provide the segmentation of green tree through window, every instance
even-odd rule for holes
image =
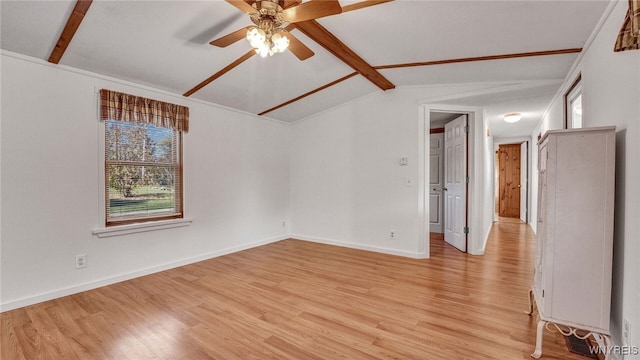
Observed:
[[[135,222],[182,217],[181,133],[172,129],[145,124],[107,120],[105,124],[105,137],[106,203],[107,225],[125,224]]]

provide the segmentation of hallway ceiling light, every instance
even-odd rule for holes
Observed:
[[[509,113],[504,115],[504,121],[508,123],[514,123],[519,121],[520,119],[521,121],[521,114],[519,113]]]

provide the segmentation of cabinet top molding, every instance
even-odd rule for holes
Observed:
[[[566,129],[550,130],[546,131],[542,137],[538,142],[538,145],[545,141],[548,136],[554,134],[565,134],[569,133],[573,134],[582,132],[587,133],[587,132],[608,131],[615,131],[616,127],[614,126],[606,126],[602,127],[594,127],[582,128]]]

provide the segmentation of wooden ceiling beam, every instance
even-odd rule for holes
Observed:
[[[531,52],[516,53],[484,56],[463,58],[459,58],[422,62],[375,66],[374,68],[379,70],[388,69],[392,69],[412,67],[438,65],[458,63],[508,59],[530,57],[568,54],[581,52],[583,48],[568,48],[570,49],[550,50]]]
[[[194,93],[198,91],[213,81],[222,76],[231,70],[256,54],[255,50],[251,49],[246,53],[236,60],[224,68],[200,83],[190,90],[184,93],[183,96],[188,97]]]
[[[392,69],[412,67],[423,66],[428,66],[448,64],[470,62],[508,59],[528,57],[543,56],[568,54],[581,52],[582,48],[571,48],[567,49],[550,50],[531,52],[504,54],[463,58],[459,58],[431,61],[400,64],[377,66],[373,68],[378,70],[385,69]],[[284,107],[288,105],[348,79],[358,74],[357,73],[353,73],[346,76],[308,92],[293,99],[257,114],[260,116]]]
[[[302,99],[339,83],[357,75],[358,75],[357,71],[352,73],[332,82],[315,89],[297,97],[286,102],[264,111],[257,115],[261,116],[271,112],[286,106],[292,103]]]
[[[316,20],[310,20],[301,22],[295,23],[295,27],[317,43],[323,47],[357,72],[369,80],[382,90],[394,89],[395,85],[393,84],[369,64],[335,36],[322,26]]]
[[[394,0],[365,0],[363,1],[362,1],[343,6],[342,11],[343,13],[356,10],[385,3],[393,1]]]
[[[55,64],[58,64],[79,27],[93,0],[77,0],[73,10],[55,46],[50,55],[48,61]]]

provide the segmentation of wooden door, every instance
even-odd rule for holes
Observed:
[[[466,253],[466,236],[467,232],[466,213],[467,175],[466,171],[467,165],[467,115],[463,115],[455,119],[445,125],[445,189],[445,216],[444,220],[445,224],[445,241],[462,251]]]
[[[520,218],[521,176],[521,144],[508,144],[499,146],[498,154],[499,158],[499,216],[503,217]]]
[[[439,233],[443,233],[443,214],[444,216],[443,205],[444,169],[444,133],[430,134],[430,138],[429,185],[429,202],[430,232]]]

